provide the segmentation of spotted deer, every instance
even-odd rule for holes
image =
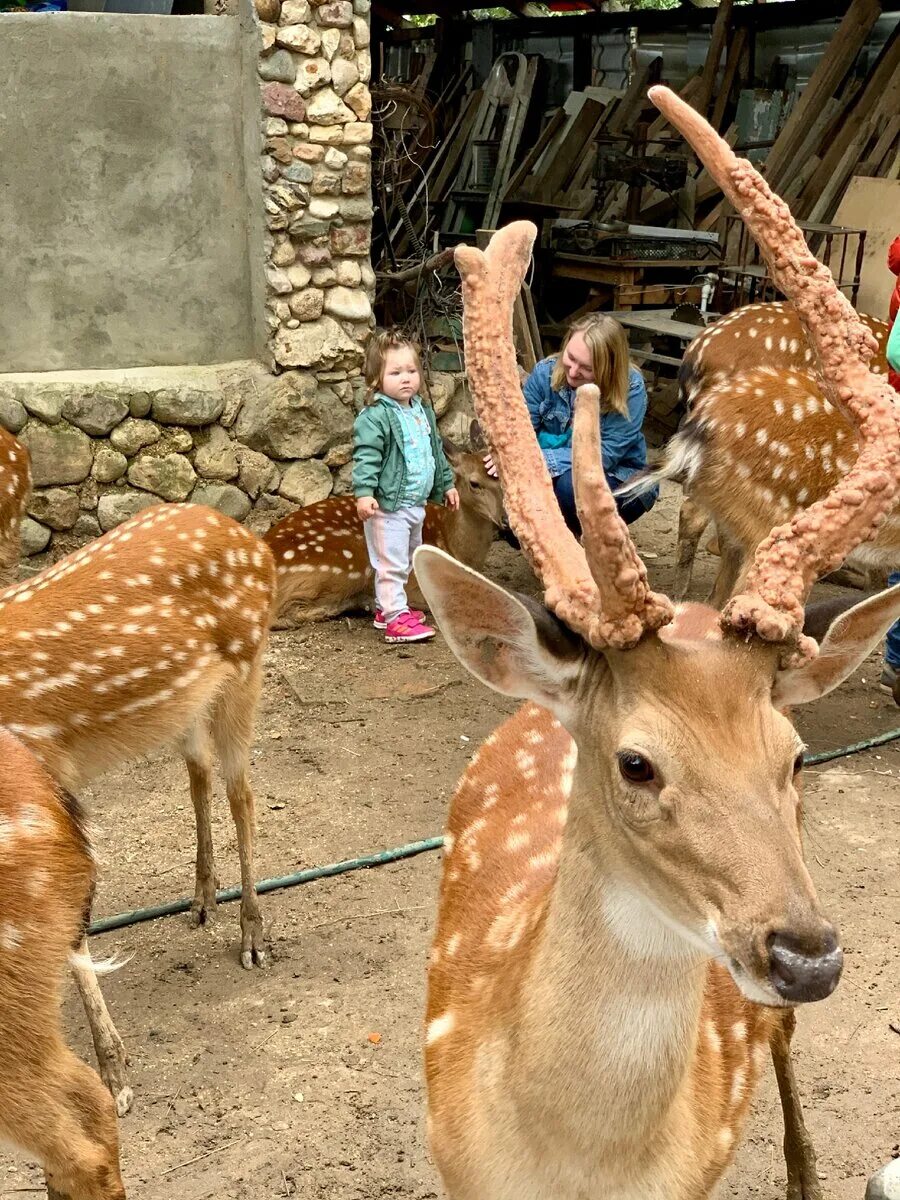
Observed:
[[[655,594],[604,479],[599,442],[599,393],[592,385],[577,391],[573,454],[583,545],[566,529],[517,387],[511,318],[537,230],[523,221],[497,232],[486,251],[463,245],[455,253],[463,284],[465,356],[477,413],[499,464],[510,523],[544,588],[544,604],[514,596],[431,546],[416,551],[418,579],[449,645],[471,673],[495,690],[527,702],[480,747],[452,799],[428,985],[425,1047],[430,1142],[451,1200],[707,1200],[732,1157],[767,1053],[772,1053],[784,1107],[790,1200],[820,1200],[821,1192],[789,1058],[794,1006],[826,998],[838,982],[842,963],[837,931],[824,914],[802,856],[798,786],[803,746],[784,710],[832,691],[859,663],[900,611],[900,587],[855,606],[830,627],[821,649],[800,634],[805,599],[815,579],[872,532],[892,506],[900,483],[900,439],[885,384],[866,370],[872,343],[826,270],[812,257],[786,206],[698,115],[666,88],[654,87],[650,98],[687,140],[756,236],[781,288],[793,301],[818,352],[829,395],[857,428],[862,449],[855,464],[823,500],[772,531],[759,548],[745,589],[722,613]]]
[[[622,494],[636,494],[667,479],[681,483],[684,493],[679,519],[675,594],[680,598],[688,594],[698,542],[711,519],[716,524],[721,561],[710,603],[720,609],[748,567],[755,548],[773,525],[825,496],[837,479],[846,475],[857,454],[857,438],[853,427],[829,399],[817,377],[814,351],[803,332],[797,312],[789,302],[742,307],[708,327],[687,347],[678,382],[690,416],[667,446],[662,462],[621,489]],[[852,549],[848,560],[851,566],[893,568],[900,562],[900,513],[891,513],[872,541]],[[863,315],[860,322],[877,339],[872,372],[886,375],[887,323]]]
[[[95,880],[95,866],[79,802],[59,788],[20,741],[0,729],[0,1140],[39,1160],[45,1170],[50,1200],[124,1200],[125,1194],[119,1166],[116,1114],[112,1099],[96,1074],[68,1048],[62,1030],[60,1012],[63,979],[71,954],[83,936]]]
[[[254,883],[254,799],[248,777],[249,751],[262,674],[262,659],[273,609],[275,575],[271,552],[258,538],[231,519],[202,506],[167,505],[150,508],[33,577],[0,593],[0,724],[21,740],[60,786],[75,794],[105,771],[163,745],[174,744],[186,762],[197,828],[196,886],[191,916],[198,925],[212,918],[217,904],[210,818],[212,785],[211,746],[216,750],[236,831],[241,873],[241,962],[247,969],[265,960],[263,926]],[[90,1020],[102,1076],[125,1112],[132,1094],[125,1080],[125,1053],[91,971],[85,942],[74,973]]]
[[[334,496],[305,507],[274,524],[265,537],[275,559],[277,575],[276,628],[332,617],[346,611],[371,608],[373,574],[353,496]],[[439,546],[454,557],[479,570],[483,565],[497,529],[506,523],[499,481],[486,472],[482,453],[466,452],[445,443],[445,451],[453,468],[461,505],[456,512],[436,504],[427,504],[423,536],[425,543]],[[413,575],[406,590],[414,607],[424,603]]]
[[[12,435],[0,426],[0,587],[5,586],[15,578],[20,556],[20,531],[31,490],[31,471],[28,450]]]

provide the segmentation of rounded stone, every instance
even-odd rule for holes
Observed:
[[[353,22],[353,8],[350,0],[329,0],[329,2],[318,6],[316,14],[317,21],[322,27],[343,28],[351,27]]]
[[[291,463],[282,477],[278,493],[287,499],[304,506],[324,499],[331,494],[333,483],[331,472],[324,462],[314,459],[308,461]]]
[[[159,429],[153,422],[145,420],[132,418],[122,422],[110,435],[110,442],[115,449],[130,457],[146,446],[154,444],[160,439],[161,434]]]
[[[56,425],[61,421],[64,396],[60,390],[33,391],[23,388],[20,394],[22,402],[29,413],[37,417],[47,425]]]
[[[24,406],[17,400],[11,397],[0,397],[0,425],[13,434],[18,434],[28,421],[28,413]]]
[[[213,423],[218,419],[224,409],[224,396],[218,388],[214,390],[202,390],[191,387],[185,387],[177,390],[166,390],[157,394],[153,402],[153,419],[161,423],[196,427]]]
[[[332,62],[331,72],[333,87],[338,96],[342,97],[360,81],[360,75],[356,63],[339,57]]]
[[[257,499],[262,493],[276,490],[280,479],[279,468],[265,455],[241,445],[237,450],[240,463],[239,487],[253,500]]]
[[[99,483],[111,483],[116,481],[124,475],[127,470],[128,463],[124,454],[110,447],[102,447],[95,452],[92,474]]]
[[[197,485],[191,497],[192,503],[207,505],[238,521],[243,521],[249,513],[251,508],[250,500],[240,488],[228,483],[202,483]]]
[[[20,535],[21,552],[24,556],[29,557],[41,553],[48,546],[51,536],[50,529],[26,515],[21,524]]]
[[[294,84],[297,91],[303,96],[311,95],[315,89],[331,80],[331,69],[327,59],[320,56],[304,59],[298,67]]]
[[[311,19],[311,8],[308,0],[284,0],[281,9],[281,23],[287,26],[306,23]]]
[[[238,474],[239,465],[234,442],[220,426],[212,426],[208,433],[204,434],[194,456],[194,468],[201,478],[225,481],[232,479]]]
[[[129,402],[121,396],[95,392],[67,397],[63,405],[62,414],[68,421],[88,434],[97,437],[107,436],[129,413]]]
[[[313,168],[308,164],[301,161],[294,161],[288,166],[282,169],[281,175],[292,182],[303,184],[308,184],[312,182],[313,178]]]
[[[357,82],[345,93],[344,102],[353,112],[360,122],[368,121],[372,107],[371,96],[368,86],[361,82]]]
[[[98,518],[92,513],[82,512],[75,523],[72,532],[79,540],[88,541],[101,535],[102,531]]]
[[[139,392],[131,395],[129,399],[129,407],[130,415],[134,418],[145,418],[149,413],[152,406],[152,398],[147,392]]]
[[[60,531],[70,529],[75,523],[80,511],[79,497],[75,491],[62,488],[50,488],[32,493],[28,506],[28,512],[31,517],[54,530]]]
[[[332,88],[324,87],[314,93],[308,104],[308,113],[310,120],[321,126],[341,125],[356,119],[354,113],[340,98]]]
[[[321,36],[318,31],[305,24],[298,24],[281,28],[276,36],[277,43],[295,52],[311,56],[316,55],[321,45]]]
[[[91,441],[83,432],[65,423],[49,426],[31,422],[21,433],[20,439],[29,451],[31,458],[33,482],[35,486],[46,486],[56,484],[80,483],[89,475],[93,460]]]
[[[296,62],[289,51],[285,49],[279,49],[269,57],[261,60],[258,67],[259,74],[265,81],[293,84],[297,70]]]
[[[364,290],[337,286],[329,289],[325,297],[325,312],[330,315],[349,320],[367,320],[372,314],[371,304],[368,296]]]
[[[306,109],[304,101],[296,89],[284,83],[274,82],[269,82],[262,87],[262,97],[264,108],[269,114],[295,121],[303,121],[306,115]]]
[[[184,501],[190,493],[196,480],[196,475],[190,461],[181,454],[172,453],[160,456],[145,453],[133,461],[128,470],[128,481],[133,486],[152,493],[167,501]]]
[[[159,503],[157,498],[144,492],[126,491],[118,491],[105,494],[99,497],[97,516],[101,530],[105,532],[133,516],[138,512]]]
[[[339,29],[335,28],[330,28],[323,31],[322,36],[322,52],[329,61],[333,59],[338,50],[341,39],[341,34]]]
[[[306,288],[294,293],[289,302],[290,312],[300,321],[314,321],[321,317],[324,311],[324,305],[325,293],[319,288]]]

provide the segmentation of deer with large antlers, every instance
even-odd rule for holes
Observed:
[[[264,537],[274,556],[277,575],[276,627],[324,619],[351,610],[371,607],[373,573],[353,496],[334,496],[302,508],[275,523]],[[428,502],[422,536],[425,543],[435,545],[475,569],[482,569],[497,529],[506,524],[499,480],[487,474],[483,453],[462,451],[445,442],[445,452],[453,469],[461,504],[456,511]],[[407,585],[407,596],[415,606],[424,604],[414,574]]]
[[[698,604],[677,606],[649,590],[646,572],[605,484],[599,450],[599,395],[593,386],[578,390],[573,457],[583,547],[564,526],[517,384],[511,316],[537,231],[522,221],[499,231],[486,251],[460,246],[466,357],[476,410],[500,467],[510,523],[543,586],[545,606],[510,594],[432,547],[416,551],[417,576],[447,641],[468,670],[497,691],[529,701],[482,745],[451,802],[437,927],[429,969],[426,1056],[430,1140],[451,1200],[702,1200],[709,1197],[733,1155],[766,1054],[772,1052],[784,1105],[789,1198],[817,1200],[821,1195],[789,1058],[794,1006],[826,997],[838,982],[842,963],[837,932],[823,913],[800,848],[798,781],[803,746],[783,710],[827,693],[850,674],[900,611],[900,588],[863,602],[833,623],[820,650],[800,633],[806,597],[815,579],[871,534],[891,508],[900,482],[900,439],[885,384],[867,370],[872,340],[805,244],[786,206],[701,118],[665,87],[649,93],[666,118],[682,132],[748,224],[817,349],[827,393],[858,430],[861,448],[856,464],[819,503],[772,530],[758,550],[745,590],[721,614]]]
[[[95,865],[78,801],[60,790],[21,742],[0,729],[0,1140],[40,1160],[47,1176],[49,1200],[124,1200],[125,1193],[119,1167],[116,1112],[111,1098],[94,1071],[73,1054],[65,1042],[61,1026],[60,1000],[63,978],[72,950],[83,938],[95,880]]]
[[[248,968],[265,960],[264,934],[254,880],[254,799],[248,779],[249,752],[262,675],[262,660],[273,610],[275,574],[271,553],[258,538],[231,519],[203,506],[167,505],[150,508],[33,577],[0,593],[0,722],[29,748],[59,785],[74,794],[109,768],[172,743],[186,761],[197,828],[196,882],[192,916],[198,925],[212,918],[217,903],[210,816],[212,792],[211,748],[216,750],[236,831],[241,873],[241,963]],[[102,1075],[124,1113],[131,1103],[123,1046],[103,1002],[84,942],[74,970],[91,1026]]]
[[[0,426],[0,588],[14,579],[19,562],[20,552],[20,531],[31,489],[31,476],[30,459],[27,449],[11,434]]]
[[[717,527],[721,561],[710,603],[722,607],[751,563],[753,551],[773,525],[823,498],[839,478],[848,472],[858,450],[854,427],[828,397],[817,374],[814,347],[806,340],[797,311],[789,303],[771,303],[742,307],[707,328],[687,348],[679,375],[679,388],[690,415],[669,443],[661,465],[633,480],[621,490],[624,495],[651,489],[667,478],[680,483],[684,491],[679,520],[675,595],[688,594],[698,542],[711,518]],[[872,540],[849,550],[850,566],[893,568],[900,559],[900,512],[889,515]],[[859,319],[877,341],[871,368],[874,374],[886,375],[887,323],[864,315]]]

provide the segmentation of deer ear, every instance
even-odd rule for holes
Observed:
[[[834,690],[857,668],[878,644],[888,629],[900,616],[900,584],[859,603],[836,618],[831,624],[821,644],[819,655],[798,669],[779,671],[774,684],[773,701],[776,707],[787,707],[816,700]]]
[[[578,680],[589,652],[585,644],[541,606],[524,597],[514,596],[435,547],[425,545],[415,551],[414,564],[417,581],[448,645],[463,665],[481,681],[502,694],[532,700],[546,707],[568,726]]]
[[[445,436],[442,436],[442,446],[446,457],[449,463],[455,466],[461,456],[462,452],[458,446],[451,440]]]

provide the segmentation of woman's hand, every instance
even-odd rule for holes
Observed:
[[[375,513],[379,511],[379,505],[373,496],[359,497],[356,502],[357,514],[360,520],[364,522],[371,518]]]
[[[454,511],[458,510],[460,506],[460,498],[458,490],[455,487],[448,490],[445,495],[444,502],[447,507]]]
[[[483,456],[483,463],[487,474],[493,478],[498,478],[498,469],[490,453]]]

